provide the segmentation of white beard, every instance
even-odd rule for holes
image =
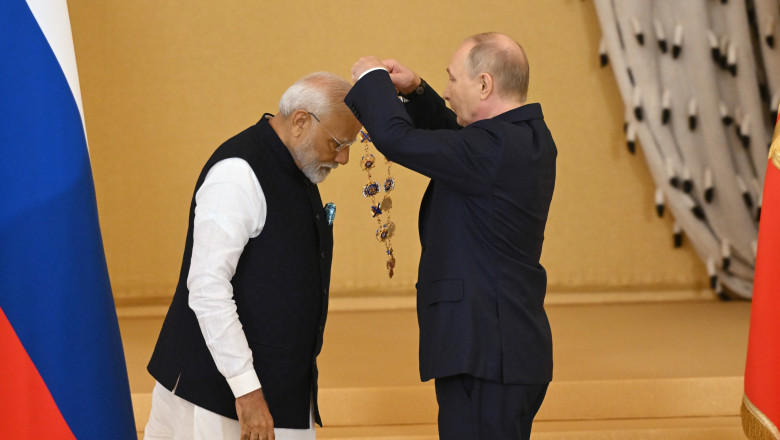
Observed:
[[[313,184],[318,184],[325,180],[332,169],[336,169],[339,164],[335,162],[329,163],[319,161],[311,137],[303,141],[291,152],[299,164],[301,170]]]

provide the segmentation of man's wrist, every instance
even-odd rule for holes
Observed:
[[[240,397],[261,388],[260,382],[255,370],[253,369],[249,371],[227,379],[227,381],[233,393],[236,398]]]
[[[358,77],[358,81],[364,77],[367,74],[373,71],[378,70],[382,70],[387,71],[387,69],[383,67],[375,67],[366,70]]]
[[[399,90],[399,96],[400,96],[408,101],[414,99],[425,92],[429,85],[421,78],[419,78],[419,83],[415,87],[405,90]]]

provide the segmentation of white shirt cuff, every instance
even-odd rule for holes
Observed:
[[[227,378],[227,381],[235,397],[237,398],[261,388],[260,382],[255,370],[253,369],[239,375],[231,378]]]
[[[358,81],[364,77],[367,74],[373,71],[378,70],[383,70],[387,71],[387,69],[383,67],[376,67],[367,70],[360,75],[358,79]]]

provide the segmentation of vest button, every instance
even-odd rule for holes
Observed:
[[[321,249],[320,254],[321,259],[324,259],[325,258],[325,254],[323,250],[322,251]]]

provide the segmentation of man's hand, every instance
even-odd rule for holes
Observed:
[[[387,59],[380,62],[377,58],[373,56],[360,58],[354,65],[351,70],[353,82],[357,82],[361,75],[368,70],[375,68],[385,68],[389,73],[392,81],[397,90],[404,94],[408,94],[414,91],[421,83],[421,78],[414,72],[394,59]]]
[[[241,433],[240,440],[274,440],[273,420],[262,392],[262,388],[236,398],[236,408],[241,429]]]
[[[375,56],[369,56],[360,58],[353,66],[351,70],[352,78],[353,82],[357,82],[361,75],[368,70],[375,68],[386,68]]]
[[[404,94],[408,94],[414,91],[421,83],[421,78],[414,72],[394,59],[388,59],[381,62],[390,74],[391,79],[397,90]]]

